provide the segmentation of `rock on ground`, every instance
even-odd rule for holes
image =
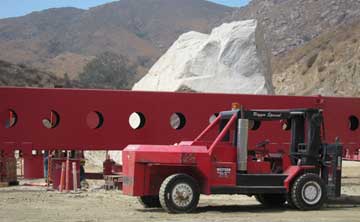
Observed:
[[[211,34],[204,34],[194,31],[183,34],[157,62],[150,70],[147,75],[134,86],[132,90],[167,91],[186,91],[224,93],[272,94],[274,92],[271,80],[271,68],[268,50],[265,45],[262,30],[255,19],[224,24],[212,30]]]

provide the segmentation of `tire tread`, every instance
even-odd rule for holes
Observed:
[[[311,173],[305,173],[296,179],[292,187],[291,192],[291,196],[292,204],[297,208],[300,210],[316,210],[322,207],[323,204],[326,200],[326,189],[324,184],[319,176],[315,174]],[[312,206],[309,205],[305,203],[301,200],[301,187],[304,180],[309,180],[311,179],[315,180],[319,183],[322,190],[322,196],[320,200],[316,205]]]
[[[159,192],[159,197],[160,203],[162,207],[166,212],[171,213],[188,213],[194,210],[196,207],[198,203],[199,199],[199,190],[198,185],[194,179],[190,176],[186,174],[173,174],[166,178],[161,185]],[[191,181],[195,187],[194,193],[193,193],[195,200],[193,206],[189,209],[185,211],[181,211],[174,209],[173,209],[169,206],[168,205],[166,199],[166,194],[168,186],[177,179],[186,179]]]

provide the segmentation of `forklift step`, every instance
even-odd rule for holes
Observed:
[[[281,187],[284,185],[284,181],[287,177],[287,175],[283,174],[237,174],[237,186],[252,186],[257,187],[270,186],[277,186]]]
[[[233,187],[225,186],[223,187],[212,187],[211,189],[211,193],[214,194],[261,194],[268,193],[266,194],[273,193],[287,193],[287,191],[285,187],[281,186],[239,186]]]

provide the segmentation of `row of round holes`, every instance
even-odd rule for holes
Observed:
[[[92,129],[97,129],[101,128],[104,122],[104,118],[101,112],[93,111],[88,114],[86,120],[88,127]],[[134,129],[140,129],[144,127],[146,119],[144,114],[140,112],[133,112],[129,117],[129,125]],[[186,121],[185,115],[179,112],[171,114],[170,120],[170,124],[173,129],[179,130],[185,127]],[[45,118],[41,121],[44,127],[50,129],[55,128],[59,125],[60,121],[60,115],[55,111],[51,109],[49,118]],[[11,128],[15,126],[18,120],[17,113],[13,110],[9,110],[9,117],[6,122],[5,125],[6,128]]]
[[[104,120],[103,114],[97,111],[95,111],[88,114],[87,119],[87,123],[90,129],[96,129],[100,128],[103,124]],[[135,112],[130,115],[129,120],[129,125],[134,129],[140,129],[144,127],[146,119],[144,114],[140,112]],[[175,112],[170,117],[170,124],[173,129],[179,130],[185,127],[186,121],[185,115],[179,112]],[[46,118],[42,120],[44,127],[49,128],[53,128],[57,127],[60,121],[60,116],[55,110],[51,110],[50,114],[50,118]],[[6,122],[6,128],[10,128],[14,126],[17,122],[17,115],[15,111],[10,109],[9,112],[9,118]],[[354,131],[358,129],[360,124],[359,120],[356,116],[352,115],[348,118],[349,124],[348,126],[351,131]],[[261,121],[252,121],[250,127],[253,131],[259,129],[261,125]],[[291,130],[291,125],[288,121],[284,121],[282,127],[283,130]],[[210,117],[209,121],[210,123],[215,120],[219,113],[215,113]]]

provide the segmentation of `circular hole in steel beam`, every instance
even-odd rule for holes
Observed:
[[[352,115],[351,115],[348,120],[349,120],[349,129],[352,131],[354,131],[358,129],[359,127],[359,120],[356,116]]]
[[[145,115],[143,113],[139,112],[133,112],[129,117],[129,124],[131,128],[136,130],[139,129],[143,128],[145,124],[146,118],[145,120]]]
[[[60,120],[60,116],[59,115],[56,111],[52,110],[51,109],[50,114],[46,119],[45,117],[42,121],[42,123],[44,127],[49,129],[56,128],[59,124]]]
[[[11,128],[15,126],[17,122],[18,118],[16,112],[14,110],[10,109],[9,109],[7,113],[8,117],[6,119],[5,124],[5,128]]]
[[[170,117],[170,125],[173,129],[178,130],[179,130],[185,127],[186,123],[186,119],[184,115],[185,114],[183,114],[179,112],[175,112],[177,113],[173,113]]]
[[[97,129],[101,128],[104,122],[104,118],[101,112],[97,111],[93,111],[89,113],[88,114],[86,118],[86,122],[89,128],[92,129]]]

